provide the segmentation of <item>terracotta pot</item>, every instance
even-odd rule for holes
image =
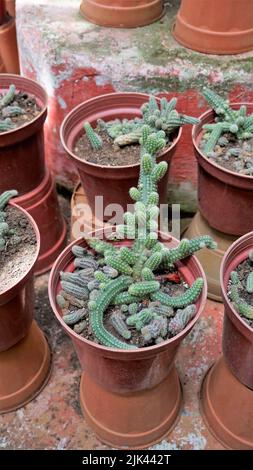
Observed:
[[[159,440],[169,432],[174,425],[180,409],[181,399],[179,380],[174,367],[174,360],[179,346],[184,337],[188,334],[198,319],[204,306],[206,298],[206,283],[197,304],[198,311],[195,317],[179,335],[156,346],[127,351],[104,347],[88,340],[78,335],[63,322],[60,311],[55,302],[57,292],[60,288],[59,277],[59,272],[63,270],[73,271],[73,255],[70,249],[74,243],[85,247],[85,240],[79,239],[67,247],[54,264],[49,281],[49,296],[51,305],[58,320],[73,342],[82,367],[85,371],[82,376],[80,388],[81,405],[86,418],[100,439],[110,445],[120,448],[138,448],[146,447]],[[194,257],[190,257],[183,263],[179,263],[179,268],[185,280],[191,284],[195,278],[201,276],[205,279],[204,273],[199,263]],[[160,234],[160,240],[164,240],[170,247],[177,245],[177,240],[168,238],[165,234]],[[105,231],[96,231],[97,236],[102,236],[108,232],[107,228]],[[118,242],[119,245],[131,245],[131,241]]]
[[[15,202],[26,210],[34,219],[39,229],[41,240],[41,245],[38,259],[35,268],[35,275],[41,274],[47,271],[51,268],[53,263],[64,247],[66,243],[66,224],[61,213],[57,197],[55,185],[49,170],[47,168],[45,176],[40,185],[39,185],[32,191],[22,196],[15,198]]]
[[[227,366],[223,356],[209,371],[204,381],[201,396],[201,406],[204,419],[209,429],[220,442],[226,447],[232,450],[253,450],[253,391],[243,385],[236,379]]]
[[[88,121],[94,125],[99,117],[106,120],[140,117],[141,115],[140,108],[142,104],[148,101],[150,95],[138,93],[114,93],[95,97],[85,102],[73,109],[66,117],[62,124],[60,133],[63,146],[77,168],[93,214],[95,211],[95,198],[99,195],[103,195],[104,208],[110,204],[120,204],[125,211],[128,205],[133,203],[128,192],[131,186],[137,185],[140,167],[140,165],[136,164],[128,166],[107,166],[97,165],[88,162],[76,156],[74,152],[74,148],[77,141],[83,132],[83,122]],[[160,161],[164,160],[169,163],[175,151],[178,142],[181,136],[182,129],[179,129],[177,136],[174,140],[170,148],[165,150],[157,160]],[[167,194],[168,172],[159,184],[160,203],[167,203]]]
[[[202,125],[213,122],[215,114],[211,109],[200,117],[200,123],[193,127],[192,136],[195,149],[195,153],[198,163],[198,192],[199,208],[202,214],[211,227],[223,233],[238,236],[253,230],[253,177],[239,174],[228,170],[219,166],[208,158],[200,151],[199,146],[203,133]],[[239,109],[242,104],[245,104],[249,113],[253,113],[253,104],[245,103],[234,103],[230,105],[234,109]]]
[[[127,2],[124,0],[82,0],[80,8],[80,12],[87,20],[100,26],[119,27],[132,28],[147,25],[156,21],[162,17],[165,11],[163,7],[163,0],[127,0]]]
[[[251,0],[194,0],[194,6],[192,0],[182,0],[180,9],[177,15],[176,22],[173,33],[176,40],[188,48],[205,53],[218,54],[235,54],[253,50],[253,5]]]
[[[0,54],[2,58],[7,73],[14,74],[20,74],[19,58],[17,42],[16,29],[16,23],[15,18],[8,17],[6,21],[0,26]]]
[[[16,0],[4,0],[5,8],[8,13],[11,17],[15,17],[16,15]]]
[[[0,352],[7,350],[24,338],[30,328],[33,317],[34,297],[34,283],[33,281],[34,267],[37,260],[40,248],[40,237],[38,228],[31,216],[27,212],[12,201],[10,205],[14,207],[26,217],[32,226],[36,236],[37,248],[33,263],[30,267],[25,275],[19,279],[19,281],[11,287],[0,294]]]
[[[5,68],[3,63],[2,60],[1,55],[0,57],[0,74],[4,73],[5,72]]]
[[[37,101],[41,108],[41,111],[37,117],[25,125],[17,129],[6,132],[0,134],[0,193],[10,188],[16,188],[21,195],[33,190],[40,184],[45,177],[44,148],[43,126],[47,113],[47,96],[45,91],[39,84],[29,79],[20,76],[7,74],[2,74],[0,77],[0,90],[7,89],[11,83],[15,84],[17,90],[21,90],[35,96]]]
[[[37,249],[33,263],[23,277],[14,285],[5,291],[1,293],[0,298],[0,407],[0,413],[8,412],[21,407],[36,396],[44,386],[48,379],[51,367],[51,357],[49,348],[46,339],[41,331],[33,320],[34,306],[34,287],[33,274],[35,263],[39,254],[40,244],[40,238],[38,229],[34,221],[28,213],[18,206],[12,201],[10,204],[24,214],[32,226],[36,235]]]
[[[232,271],[249,256],[249,252],[253,247],[253,232],[245,235],[233,243],[225,255],[221,267],[221,275],[220,279],[225,310],[223,333],[223,351],[224,357],[229,367],[238,380],[251,389],[253,389],[253,331],[242,319],[236,311],[227,296],[227,287],[231,271]]]
[[[187,230],[183,234],[183,238],[191,239],[203,235],[208,235],[212,237],[217,244],[217,249],[213,250],[209,250],[205,248],[198,251],[195,255],[201,264],[205,272],[208,286],[208,297],[218,302],[222,302],[221,288],[220,283],[220,268],[223,257],[225,253],[234,241],[235,241],[236,237],[224,234],[223,233],[211,228],[200,212],[197,212],[190,225]]]
[[[50,376],[51,368],[51,356],[48,344],[42,332],[34,320],[27,334],[21,341],[11,348],[6,351],[0,353],[0,374],[1,378],[0,385],[0,414],[12,411],[22,407],[27,403],[35,398],[39,394],[46,384]]]

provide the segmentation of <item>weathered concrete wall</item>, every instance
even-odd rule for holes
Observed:
[[[97,95],[114,91],[140,91],[178,97],[178,110],[198,117],[207,107],[200,93],[204,85],[211,84],[218,91],[234,100],[253,100],[253,54],[249,53],[238,56],[209,56],[187,50],[175,42],[171,35],[171,30],[179,2],[174,0],[167,2],[167,15],[159,22],[147,27],[130,30],[101,28],[85,21],[78,13],[80,0],[37,0],[17,0],[17,18],[18,36],[23,74],[37,80],[46,88],[49,95],[49,113],[46,130],[46,146],[47,160],[57,179],[62,184],[71,188],[76,180],[76,174],[61,146],[59,138],[59,128],[63,119],[70,110],[82,101]],[[170,200],[182,203],[184,210],[193,211],[195,207],[197,174],[191,139],[191,129],[188,125],[183,132],[182,140],[174,158],[170,173]]]

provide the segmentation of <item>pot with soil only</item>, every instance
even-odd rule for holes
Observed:
[[[181,125],[187,123],[197,123],[196,119],[189,116],[179,115],[175,109],[177,99],[173,98],[169,103],[165,98],[161,100],[145,94],[137,93],[114,93],[93,98],[78,106],[67,115],[61,127],[61,141],[67,153],[77,167],[92,213],[96,211],[95,198],[102,194],[104,208],[111,204],[118,203],[125,211],[128,204],[132,203],[129,193],[129,189],[137,184],[140,167],[139,146],[139,138],[127,145],[123,145],[117,138],[111,138],[112,129],[108,127],[112,121],[116,120],[134,126],[134,120],[141,119],[144,123],[149,121],[144,118],[143,106],[146,106],[145,111],[146,115],[151,112],[148,99],[152,101],[152,112],[151,119],[155,116],[152,129],[157,133],[162,128],[165,120],[166,136],[170,137],[170,141],[166,147],[159,152],[158,161],[165,161],[169,163],[174,153],[181,135]],[[100,132],[98,143],[102,138],[102,146],[94,151],[83,128],[85,121],[93,127],[98,126],[96,132]],[[159,184],[160,203],[167,203],[167,193],[168,171]],[[168,106],[168,113],[166,119],[162,113],[162,106]],[[136,135],[136,129],[129,131],[129,136]],[[157,122],[161,127],[155,127]],[[101,130],[101,121],[104,126]],[[127,161],[131,162],[126,165]]]
[[[39,253],[40,245],[39,231],[34,221],[28,213],[15,204],[11,202],[4,211],[6,215],[4,220],[10,230],[15,232],[6,234],[6,229],[1,232],[0,271],[1,285],[0,297],[0,413],[7,412],[19,408],[36,396],[47,381],[49,375],[51,362],[49,348],[45,338],[33,319],[34,309],[34,282],[33,278],[34,268]],[[3,248],[3,239],[7,243]],[[4,227],[0,225],[0,230]]]
[[[253,6],[251,0],[194,0],[194,9],[192,0],[182,0],[179,12],[178,11],[173,33],[175,38],[178,42],[191,49],[201,52],[213,54],[235,54],[253,50]]]
[[[156,21],[162,17],[165,11],[162,0],[128,0],[126,3],[125,0],[83,0],[80,7],[80,12],[84,17],[84,18],[93,23],[103,26],[132,28],[147,25]]]
[[[169,432],[176,423],[182,403],[182,397],[179,379],[174,364],[176,354],[182,340],[190,331],[198,319],[204,307],[206,296],[206,284],[197,303],[197,313],[181,333],[159,345],[127,351],[109,348],[93,342],[78,334],[63,321],[62,312],[56,302],[56,297],[60,290],[60,271],[70,272],[74,270],[74,256],[70,248],[76,245],[88,248],[84,239],[79,239],[68,246],[56,262],[51,272],[49,283],[49,294],[51,305],[56,316],[66,332],[72,339],[82,367],[83,371],[80,387],[80,397],[82,409],[88,422],[101,440],[113,446],[137,448],[146,447],[159,440]],[[192,257],[179,264],[179,270],[185,281],[191,285],[196,278],[200,276],[204,278],[204,273],[196,258]],[[159,239],[171,248],[176,246],[178,242],[172,238],[168,243],[168,237],[161,234]],[[131,242],[120,242],[120,246],[131,246]],[[102,234],[99,230],[96,235]]]
[[[253,198],[253,176],[238,173],[233,168],[229,169],[221,166],[217,164],[215,159],[207,157],[200,148],[200,143],[204,133],[203,125],[214,123],[215,111],[209,110],[200,117],[200,123],[194,126],[192,134],[196,157],[198,162],[198,198],[200,211],[211,227],[221,232],[231,235],[239,236],[245,234],[253,229],[253,208],[252,204]],[[253,105],[249,103],[233,103],[229,106],[234,110],[238,110],[242,106],[246,106],[248,114],[253,112]]]
[[[50,173],[46,168],[44,158],[44,133],[43,128],[47,113],[47,95],[43,88],[35,82],[26,78],[14,75],[6,74],[0,76],[0,86],[2,95],[1,118],[2,129],[0,135],[0,171],[1,175],[0,186],[0,193],[10,187],[17,187],[19,195],[16,203],[27,210],[32,216],[38,225],[41,236],[41,249],[36,268],[36,273],[41,273],[48,270],[64,245],[66,234],[66,227],[60,212],[55,187]],[[11,84],[14,95],[6,102],[6,95]]]
[[[253,438],[252,434],[253,424],[253,371],[252,367],[253,361],[253,297],[250,279],[248,282],[249,273],[253,273],[253,232],[245,235],[233,243],[225,255],[221,267],[221,284],[225,313],[223,331],[223,356],[209,372],[204,382],[202,404],[204,415],[211,430],[220,441],[227,447],[240,450],[253,450]]]

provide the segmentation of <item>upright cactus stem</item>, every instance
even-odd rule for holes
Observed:
[[[100,260],[96,260],[97,270],[93,269],[90,280],[86,275],[80,283],[76,282],[76,276],[81,276],[82,268],[85,264],[86,256],[78,246],[72,248],[75,259],[74,263],[77,273],[62,275],[63,299],[59,298],[63,306],[68,298],[76,298],[79,302],[88,301],[90,324],[94,336],[99,343],[111,348],[128,349],[136,348],[133,343],[136,337],[131,330],[136,330],[142,339],[142,344],[158,343],[177,332],[179,319],[183,328],[195,313],[193,304],[199,296],[204,283],[203,279],[198,279],[182,294],[178,296],[170,296],[163,292],[163,285],[155,271],[171,268],[175,262],[193,253],[198,249],[205,247],[214,248],[215,244],[210,237],[204,236],[190,241],[186,240],[182,241],[178,248],[168,249],[158,240],[157,223],[159,208],[158,180],[166,173],[167,165],[163,162],[156,165],[156,153],[158,149],[165,145],[164,131],[160,130],[157,134],[153,132],[151,124],[143,126],[141,138],[141,147],[140,170],[138,186],[130,189],[130,194],[134,202],[134,213],[126,212],[124,216],[124,222],[113,235],[115,241],[129,236],[129,232],[135,236],[132,245],[127,241],[125,246],[110,243],[94,238],[86,238],[87,244],[100,256]],[[157,119],[160,112],[164,118],[169,113],[177,112],[173,109],[175,102],[162,101],[161,110],[155,108],[155,103],[153,99],[148,104],[142,108],[144,114],[148,113],[151,107]],[[107,330],[104,320],[104,315],[109,306],[114,310],[107,310],[106,317],[115,331],[115,336]],[[119,131],[120,122],[115,122],[113,126],[114,135]],[[192,307],[181,312],[177,309],[185,309],[188,305]],[[172,321],[177,314],[174,327]],[[90,298],[86,299],[87,291]],[[94,287],[94,281],[99,284]],[[127,123],[123,124],[127,129]]]
[[[0,101],[0,109],[2,109],[11,104],[13,101],[15,97],[16,88],[14,84],[11,84],[8,91],[3,96]]]
[[[102,148],[103,144],[101,137],[95,132],[90,124],[91,123],[85,122],[84,124],[84,128],[88,139],[93,150],[99,150]]]

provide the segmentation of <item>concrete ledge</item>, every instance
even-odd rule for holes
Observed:
[[[210,84],[218,91],[234,100],[253,100],[253,53],[248,53],[237,56],[212,56],[190,51],[175,42],[171,34],[171,29],[179,4],[178,0],[167,1],[167,13],[163,19],[152,25],[132,30],[103,28],[86,22],[79,14],[80,0],[41,0],[35,4],[34,0],[18,0],[17,5],[17,24],[22,70],[23,74],[39,81],[47,90],[50,100],[50,105],[46,131],[47,160],[59,183],[71,189],[76,181],[76,175],[61,146],[59,139],[59,128],[63,119],[70,110],[79,103],[96,95],[116,91],[141,91],[178,97],[178,109],[194,116],[200,115],[206,108],[206,104],[201,95],[202,86]],[[197,174],[191,139],[191,130],[189,126],[184,129],[182,140],[174,158],[170,172],[171,182],[170,194],[173,201],[178,200],[187,182],[187,193],[191,192],[190,201],[187,208],[190,212],[194,211]]]

